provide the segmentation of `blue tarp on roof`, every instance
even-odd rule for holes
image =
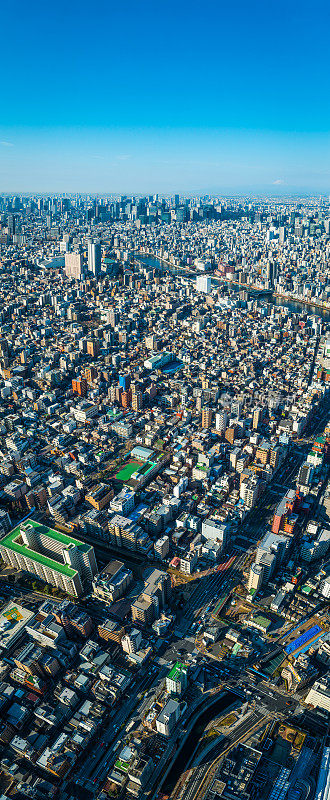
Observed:
[[[320,633],[322,633],[322,629],[317,625],[316,625],[307,630],[291,643],[285,647],[285,651],[288,655],[302,647],[315,637]]]

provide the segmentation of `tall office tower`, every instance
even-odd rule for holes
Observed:
[[[100,241],[96,239],[91,241],[91,238],[88,242],[88,270],[92,272],[96,276],[100,274],[101,270],[101,248]]]
[[[211,291],[211,277],[206,275],[201,275],[203,276],[198,276],[196,280],[196,290],[201,292],[208,293]]]
[[[65,268],[64,270],[68,278],[73,278],[76,280],[80,280],[82,277],[82,255],[77,252],[72,253],[65,253]]]
[[[182,207],[176,207],[176,220],[179,222],[185,222],[187,214],[186,209],[183,205]]]
[[[129,390],[131,379],[130,373],[124,373],[119,375],[119,386],[125,391]]]
[[[8,233],[11,237],[15,235],[16,226],[15,225],[15,217],[13,214],[9,214],[11,215],[8,215]]]
[[[143,394],[140,390],[135,391],[135,389],[133,393],[132,391],[132,408],[134,411],[138,411],[143,408]]]
[[[174,199],[175,208],[177,208],[179,205],[179,195],[177,194],[175,194]]]
[[[256,407],[253,412],[253,419],[252,426],[254,430],[257,430],[260,424],[262,417],[262,410],[260,407]]]
[[[91,338],[87,340],[87,355],[91,355],[94,358],[98,356],[100,351],[100,340],[95,338]]]
[[[242,403],[238,400],[234,400],[231,405],[231,413],[232,417],[236,418],[240,418],[240,417],[242,410]]]
[[[209,428],[211,427],[212,419],[212,412],[211,408],[205,406],[202,410],[202,428]]]
[[[280,226],[279,231],[279,243],[282,244],[286,241],[287,236],[287,232],[285,227],[284,226]]]
[[[111,325],[112,328],[115,328],[117,324],[118,325],[120,318],[120,314],[112,309],[107,312],[107,323]]]
[[[248,589],[251,594],[257,592],[262,584],[264,575],[264,568],[262,564],[253,563],[251,566],[250,571],[248,582]]]
[[[72,380],[72,386],[73,392],[78,394],[84,398],[87,394],[87,382],[86,378],[82,378],[80,377]]]
[[[273,285],[276,279],[277,275],[277,266],[276,262],[269,260],[266,266],[266,277],[270,284]]]
[[[266,266],[266,275],[267,281],[271,284],[273,284],[273,271],[274,265],[272,261],[269,261]]]
[[[222,411],[224,412],[217,412],[216,415],[216,429],[218,433],[224,434],[227,426],[228,415],[227,415],[226,411]]]

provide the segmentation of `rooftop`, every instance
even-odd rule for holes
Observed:
[[[180,679],[183,674],[186,675],[188,670],[187,666],[183,663],[179,662],[176,662],[176,663],[172,668],[169,673],[168,678],[175,681],[181,680]]]
[[[25,556],[40,563],[69,577],[73,577],[77,572],[69,566],[41,553],[29,547],[22,542],[17,541],[21,535],[21,531],[22,523],[21,523],[1,540],[0,544],[3,546],[13,550],[23,556]],[[76,539],[56,530],[47,527],[30,518],[24,521],[24,524],[29,523],[41,534],[57,541],[63,544],[63,548],[73,544],[75,546],[79,548],[80,552],[89,552],[90,546]]]

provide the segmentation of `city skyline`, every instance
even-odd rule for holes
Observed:
[[[9,9],[4,9],[4,29],[11,29],[11,36],[5,38],[3,58],[8,67],[8,78],[2,89],[2,123],[0,127],[0,188],[6,192],[165,193],[229,193],[289,194],[329,192],[330,114],[327,102],[326,21],[330,13],[324,1],[317,2],[312,15],[305,1],[300,7],[298,16],[292,3],[264,6],[258,1],[247,7],[240,1],[233,9],[208,1],[201,10],[197,3],[167,4],[166,11],[154,8],[149,1],[137,7],[130,1],[120,8],[102,2],[94,15],[86,3],[70,5],[70,10],[61,2],[46,12],[38,1],[32,10],[19,3],[14,28]]]

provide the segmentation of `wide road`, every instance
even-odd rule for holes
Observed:
[[[228,583],[224,593],[229,594],[231,588],[234,584],[235,576],[236,572],[241,570],[247,553],[240,553],[235,560],[227,570],[219,571],[200,579],[200,583],[195,590],[190,599],[188,609],[180,621],[176,625],[176,632],[184,637],[194,621],[199,622],[207,607],[219,594],[224,584]]]
[[[105,730],[99,734],[98,741],[89,758],[84,753],[62,788],[65,789],[71,781],[89,790],[92,794],[96,793],[101,782],[105,780],[109,767],[115,759],[115,747],[124,740],[124,726],[135,717],[141,719],[146,703],[145,698],[139,696],[152,687],[156,688],[164,677],[168,669],[164,667],[161,671],[149,662],[144,675],[140,677],[134,689],[130,690],[130,697],[124,697],[119,709],[115,711]],[[152,669],[152,675],[148,674]]]

